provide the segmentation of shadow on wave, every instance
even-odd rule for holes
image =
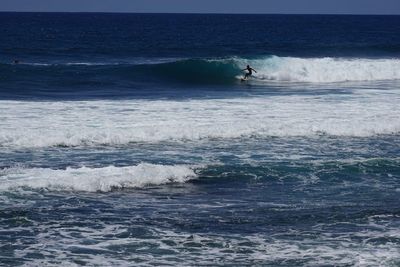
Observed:
[[[169,62],[155,63],[87,63],[83,62],[79,63],[30,63],[8,64],[0,64],[0,84],[4,84],[17,81],[26,84],[34,84],[40,81],[43,86],[57,86],[61,87],[76,86],[102,86],[121,85],[121,82],[126,85],[149,83],[165,82],[191,84],[214,84],[219,85],[228,84],[232,84],[238,81],[237,76],[242,73],[240,69],[233,60],[183,59]]]

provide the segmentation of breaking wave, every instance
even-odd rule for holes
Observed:
[[[185,165],[160,165],[144,163],[135,166],[120,167],[112,166],[97,168],[91,168],[87,167],[60,169],[36,168],[8,168],[0,171],[0,179],[1,183],[0,188],[1,191],[19,188],[44,189],[51,190],[74,191],[101,192],[107,192],[112,190],[128,188],[141,188],[150,185],[158,185],[170,183],[183,183],[189,180],[197,177],[193,167]]]
[[[250,65],[257,70],[252,82],[263,83],[274,81],[317,83],[327,83],[353,81],[367,81],[396,80],[400,79],[400,59],[394,58],[369,59],[365,58],[335,58],[331,57],[319,58],[306,58],[269,56],[255,59],[249,59],[236,57],[221,59],[161,59],[135,60],[128,62],[76,62],[54,63],[22,63],[18,65],[0,64],[0,82],[16,78],[31,81],[47,78],[57,78],[61,72],[69,74],[61,80],[54,81],[60,83],[64,82],[67,87],[73,81],[75,86],[80,83],[85,84],[91,81],[99,83],[110,82],[111,77],[135,82],[168,82],[192,84],[232,84],[237,83],[244,73],[242,70],[246,65]],[[99,75],[107,80],[99,80]]]
[[[343,58],[305,58],[283,57],[274,57],[267,58],[269,59],[249,61],[254,67],[260,69],[257,78],[261,80],[270,80],[296,82],[306,82],[315,83],[357,81],[400,80],[400,59],[365,59],[357,58],[353,59]]]

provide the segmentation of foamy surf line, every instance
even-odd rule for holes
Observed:
[[[152,185],[161,185],[171,183],[184,183],[197,177],[195,170],[201,168],[200,166],[176,165],[163,165],[143,163],[135,166],[120,167],[112,166],[97,168],[91,168],[87,167],[62,169],[36,168],[8,168],[0,171],[0,191],[6,191],[21,188],[40,189],[64,191],[106,192],[118,189],[135,188],[140,188]]]
[[[396,80],[400,80],[400,59],[394,58],[371,59],[363,58],[334,58],[330,57],[318,58],[307,58],[285,57],[272,56],[262,59],[256,59],[250,60],[237,58],[232,61],[239,67],[249,64],[259,72],[255,75],[259,81],[275,81],[296,82],[319,83],[348,82],[346,81],[369,81]]]
[[[377,95],[349,96],[339,101],[334,99],[309,96],[284,96],[252,98],[189,100],[191,101],[148,101],[142,100],[108,101],[43,102],[1,101],[0,126],[0,147],[13,149],[61,146],[69,147],[80,146],[103,146],[124,145],[132,143],[148,143],[194,141],[212,139],[222,139],[284,137],[310,137],[322,135],[357,137],[365,137],[381,135],[400,134],[400,120],[399,97],[395,94],[387,95],[383,94]]]

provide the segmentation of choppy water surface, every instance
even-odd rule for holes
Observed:
[[[0,125],[0,266],[51,266],[56,265],[121,266],[400,266],[400,250],[400,61],[399,16],[310,16],[67,14],[20,14],[0,13],[0,32],[4,40],[0,44]],[[257,70],[255,78],[240,83],[241,71],[248,63]],[[244,23],[253,25],[244,36],[235,33]]]

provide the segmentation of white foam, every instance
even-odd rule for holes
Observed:
[[[184,60],[187,58],[131,58],[117,61],[103,61],[105,62],[98,61],[91,61],[83,62],[85,61],[65,62],[54,61],[46,62],[20,62],[19,65],[39,66],[43,67],[54,66],[107,66],[130,65],[136,65],[149,64],[147,65],[156,64],[166,63]]]
[[[170,183],[183,183],[196,177],[193,167],[185,165],[159,165],[142,163],[136,166],[120,167],[111,166],[100,168],[90,168],[86,167],[76,168],[68,168],[64,170],[58,170],[42,168],[13,168],[5,169],[0,172],[0,190],[7,190],[25,187],[36,189],[83,191],[93,192],[100,191],[105,192],[120,188],[137,188],[144,187],[148,185],[158,185]]]
[[[296,95],[249,98],[195,100],[181,101],[152,101],[142,100],[108,101],[27,102],[19,101],[0,101],[0,147],[19,148],[59,146],[123,145],[132,142],[142,142],[153,143],[163,141],[178,141],[223,138],[243,138],[278,136],[313,136],[322,134],[340,136],[370,136],[384,134],[398,134],[400,130],[400,95],[396,93],[386,95],[383,93],[375,95],[349,95],[344,98],[335,99],[335,96],[302,96]]]
[[[150,226],[145,229],[152,232],[152,236],[145,239],[132,236],[125,238],[118,238],[116,234],[111,238],[104,238],[105,234],[123,232],[129,230],[121,224],[117,226],[107,226],[91,228],[85,227],[66,228],[58,227],[38,226],[43,229],[37,239],[39,244],[47,244],[40,248],[40,253],[46,255],[46,258],[35,261],[36,265],[42,265],[54,259],[68,266],[71,264],[71,258],[77,258],[91,266],[103,265],[112,266],[126,266],[139,259],[142,266],[164,266],[168,265],[191,266],[194,262],[198,265],[203,266],[228,265],[233,263],[237,266],[257,265],[274,266],[290,263],[295,266],[299,265],[306,266],[389,266],[398,263],[399,247],[390,242],[379,245],[368,243],[368,239],[364,238],[360,241],[349,233],[344,233],[334,236],[327,234],[315,232],[316,237],[308,238],[300,233],[294,239],[290,239],[284,233],[281,239],[278,233],[268,237],[260,235],[248,235],[244,236],[232,234],[228,235],[188,233],[162,229],[156,229]],[[30,253],[38,253],[38,247],[36,243],[16,251],[16,255],[23,259]],[[75,254],[70,248],[77,248],[88,249],[98,253]],[[366,232],[381,238],[386,238],[386,230],[379,233]],[[165,252],[156,254],[149,253],[150,247]],[[129,249],[132,245],[143,248],[132,253]],[[77,231],[81,234],[77,239],[76,235]],[[118,253],[115,252],[115,247],[119,248]],[[398,233],[393,237],[398,238]],[[87,239],[93,241],[88,243]]]
[[[400,79],[400,59],[370,59],[356,58],[352,59],[346,58],[308,58],[280,57],[274,56],[269,58],[253,60],[234,59],[235,64],[240,68],[249,64],[259,72],[255,76],[262,80],[270,81],[273,80],[279,81],[298,82],[325,83],[352,81],[367,81],[390,80],[396,80]]]

